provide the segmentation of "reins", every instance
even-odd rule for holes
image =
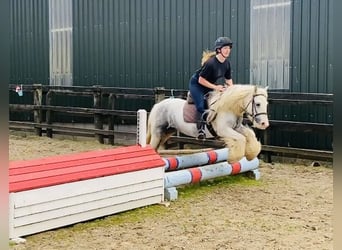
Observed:
[[[211,109],[210,107],[218,101],[221,97],[223,93],[224,92],[220,92],[219,95],[221,95],[212,102],[209,104],[208,102],[208,106],[209,110],[207,111],[209,114],[209,111],[214,112],[216,113],[214,115],[210,122],[206,121],[206,124],[207,128],[212,135],[213,135],[215,139],[218,139],[219,137],[213,127],[211,121],[215,120],[217,115],[217,114],[216,110]]]

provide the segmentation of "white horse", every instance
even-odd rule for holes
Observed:
[[[252,129],[242,123],[244,112],[255,128],[261,129],[265,129],[269,126],[269,122],[267,112],[268,100],[267,88],[258,87],[254,85],[242,85],[236,84],[229,87],[224,92],[212,91],[208,97],[208,103],[209,111],[207,120],[207,124],[210,124],[220,140],[224,141],[229,150],[228,162],[231,163],[238,161],[244,156],[249,160],[251,160],[258,156],[261,150],[261,145]],[[187,101],[179,98],[169,98],[161,101],[153,106],[149,114],[147,132],[147,143],[157,150],[163,149],[165,143],[177,130],[186,135],[193,137],[197,137],[198,133],[196,123],[185,122],[183,115],[183,108]],[[211,138],[216,137],[209,132],[208,128],[206,128],[206,138]]]

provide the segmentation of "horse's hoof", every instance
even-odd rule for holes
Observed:
[[[237,160],[227,160],[228,164],[230,164],[230,165],[240,162]]]

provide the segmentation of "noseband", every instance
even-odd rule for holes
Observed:
[[[255,97],[258,96],[263,96],[267,99],[265,95],[261,94],[253,94],[253,96],[251,100],[250,100],[246,106],[245,110],[244,108],[246,114],[251,117],[252,117],[252,122],[254,122],[257,116],[262,115],[267,115],[267,112],[263,112],[257,113],[257,109],[255,103]],[[247,109],[250,104],[252,104],[252,114],[250,114],[247,110]]]

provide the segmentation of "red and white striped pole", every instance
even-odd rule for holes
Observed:
[[[218,177],[237,174],[247,172],[252,172],[257,181],[260,177],[260,173],[258,168],[259,164],[259,159],[255,158],[249,162],[245,157],[239,161],[233,164],[230,164],[226,161],[204,166],[189,168],[181,170],[176,171],[166,172],[164,176],[164,187],[165,191],[164,194],[166,199],[170,200],[174,200],[178,198],[178,193],[176,187],[180,185],[198,183],[198,182]]]
[[[228,148],[222,148],[220,149],[212,150],[205,152],[196,153],[188,155],[178,156],[163,158],[163,159],[165,163],[165,172],[183,169],[191,167],[202,166],[202,165],[213,164],[219,162],[226,161],[228,158]]]

